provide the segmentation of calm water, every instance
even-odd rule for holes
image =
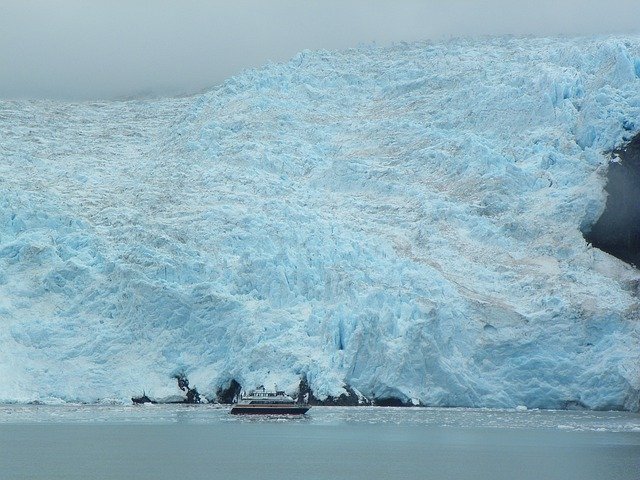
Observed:
[[[625,413],[438,409],[314,407],[305,419],[233,417],[224,409],[207,406],[0,406],[0,479],[66,479],[216,479],[508,479],[573,479],[640,480],[640,415]]]

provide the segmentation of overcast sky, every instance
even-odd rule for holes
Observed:
[[[114,0],[0,0],[0,98],[51,98],[76,100],[120,98],[141,95],[169,95],[196,92],[216,85],[247,67],[259,66],[269,61],[284,61],[303,49],[338,49],[374,42],[383,46],[392,42],[492,34],[576,35],[580,34],[640,32],[640,0],[368,0],[297,0],[160,1]]]

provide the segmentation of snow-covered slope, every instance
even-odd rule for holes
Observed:
[[[184,372],[203,394],[211,394],[234,378],[247,388],[264,382],[294,391],[305,374],[316,396],[339,395],[347,384],[370,397],[395,397],[433,405],[561,407],[577,402],[592,408],[638,408],[640,385],[639,271],[588,245],[582,235],[604,210],[608,152],[640,131],[640,37],[576,39],[495,39],[360,48],[343,52],[302,52],[289,62],[246,72],[212,91],[188,98],[104,103],[1,102],[0,111],[0,401],[125,401],[135,393],[175,394],[174,373]]]

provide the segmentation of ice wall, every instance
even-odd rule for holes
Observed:
[[[640,382],[639,271],[588,244],[581,235],[604,211],[608,154],[640,130],[640,37],[566,39],[503,38],[362,48],[340,52],[302,52],[289,62],[247,71],[209,92],[189,98],[91,104],[8,102],[0,104],[0,382],[0,401],[124,401],[143,390],[155,397],[176,392],[173,373],[185,373],[202,394],[213,393],[234,379],[246,387],[274,384],[291,392],[305,375],[317,397],[338,396],[347,384],[367,396],[439,405],[619,408],[638,409]]]

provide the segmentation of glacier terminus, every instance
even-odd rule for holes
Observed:
[[[620,409],[640,410],[640,270],[584,240],[607,206],[607,172],[618,151],[640,133],[640,36],[572,38],[503,37],[360,47],[343,51],[303,51],[288,62],[245,71],[212,90],[192,96],[105,102],[0,101],[0,402],[129,402],[132,394],[170,395],[176,392],[174,375],[184,375],[209,399],[235,381],[247,389],[265,383],[293,393],[304,379],[319,400],[354,392],[368,398],[434,406]]]

